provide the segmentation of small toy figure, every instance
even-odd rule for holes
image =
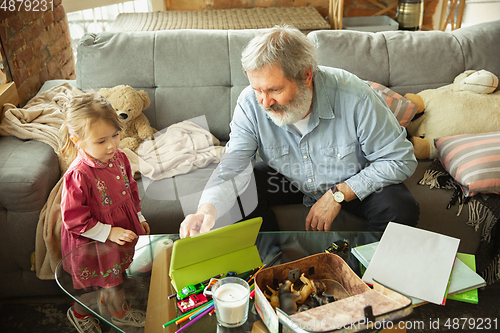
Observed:
[[[196,284],[188,285],[177,293],[177,296],[178,300],[183,300],[189,297],[190,295],[197,294],[201,293],[204,289],[204,285],[202,283],[198,283]]]
[[[300,293],[301,297],[297,301],[298,304],[303,304],[309,296],[310,295],[314,292],[315,287],[313,283],[309,279],[305,277],[304,273],[302,273],[300,277],[300,281],[304,284],[300,289],[298,292]],[[292,283],[291,290],[293,292],[297,292],[294,290],[294,286]]]
[[[302,284],[298,290],[295,289],[293,284],[289,280],[285,280],[283,283],[279,283],[279,287],[277,292],[268,285],[266,287],[271,292],[271,296],[265,292],[263,293],[268,300],[273,308],[279,308],[286,313],[290,315],[291,314],[334,301],[336,300],[332,295],[326,294],[326,286],[323,280],[313,280],[306,277],[303,272],[300,277]],[[321,299],[323,295],[326,299]]]
[[[182,313],[184,313],[202,305],[208,302],[208,300],[203,294],[200,294],[196,295],[190,295],[187,300],[182,300],[177,303],[178,307]]]
[[[265,297],[269,300],[270,303],[273,308],[279,308],[280,306],[278,295],[278,291],[276,291],[267,285],[267,289],[271,292],[271,295],[270,295],[265,292],[264,293]]]
[[[348,241],[344,239],[345,240],[338,240],[332,243],[330,247],[329,247],[324,251],[327,253],[331,253],[336,254],[341,252],[346,253],[348,253],[349,249],[349,245]]]
[[[297,301],[302,298],[299,292],[293,292],[291,289],[292,284],[290,280],[286,280],[279,288],[278,295],[279,299],[280,309],[289,315],[297,312]]]

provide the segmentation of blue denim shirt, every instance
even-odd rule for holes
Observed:
[[[346,182],[360,200],[387,185],[400,183],[412,175],[416,168],[417,164],[412,145],[406,138],[406,130],[401,127],[383,99],[358,77],[344,70],[326,67],[321,67],[313,75],[313,106],[306,131],[301,135],[296,132],[293,126],[278,127],[261,108],[251,87],[245,88],[239,97],[231,125],[230,139],[226,147],[226,153],[236,153],[254,162],[257,151],[263,161],[283,175],[304,193],[304,204],[311,207],[325,192],[336,184]],[[226,212],[229,198],[226,191],[211,188],[204,191],[200,203],[212,203],[220,215]]]

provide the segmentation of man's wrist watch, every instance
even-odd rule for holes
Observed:
[[[337,203],[341,204],[344,202],[345,198],[343,193],[339,190],[338,189],[336,185],[330,189],[330,190],[332,194],[334,199]]]

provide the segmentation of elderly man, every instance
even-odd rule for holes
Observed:
[[[250,84],[239,97],[231,125],[231,135],[225,152],[254,162],[257,151],[264,161],[255,164],[254,172],[257,185],[258,206],[251,216],[263,216],[263,230],[279,230],[271,205],[302,203],[311,208],[304,222],[306,230],[328,231],[341,209],[368,220],[367,231],[383,231],[389,221],[416,226],[419,214],[418,203],[402,182],[413,174],[417,164],[411,143],[406,138],[406,133],[382,99],[363,81],[354,75],[340,69],[318,66],[315,47],[298,29],[278,25],[251,40],[242,53],[242,64]],[[204,190],[197,212],[186,217],[180,228],[180,236],[185,237],[209,230],[215,225],[215,220],[229,209],[226,193],[222,188],[212,187]]]

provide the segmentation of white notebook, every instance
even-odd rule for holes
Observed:
[[[447,293],[448,296],[459,294],[467,291],[485,286],[486,284],[484,279],[472,269],[462,262],[459,258],[460,253],[457,254],[451,274],[450,280]],[[351,249],[352,254],[366,267],[368,266],[380,242],[375,242],[368,244],[359,246]],[[414,297],[411,297],[413,305],[418,305],[426,302],[425,301]]]
[[[437,304],[442,304],[445,297],[447,288],[460,240],[452,237],[396,223],[390,222],[386,229],[362,279],[367,283],[372,284],[374,280],[403,294]]]

